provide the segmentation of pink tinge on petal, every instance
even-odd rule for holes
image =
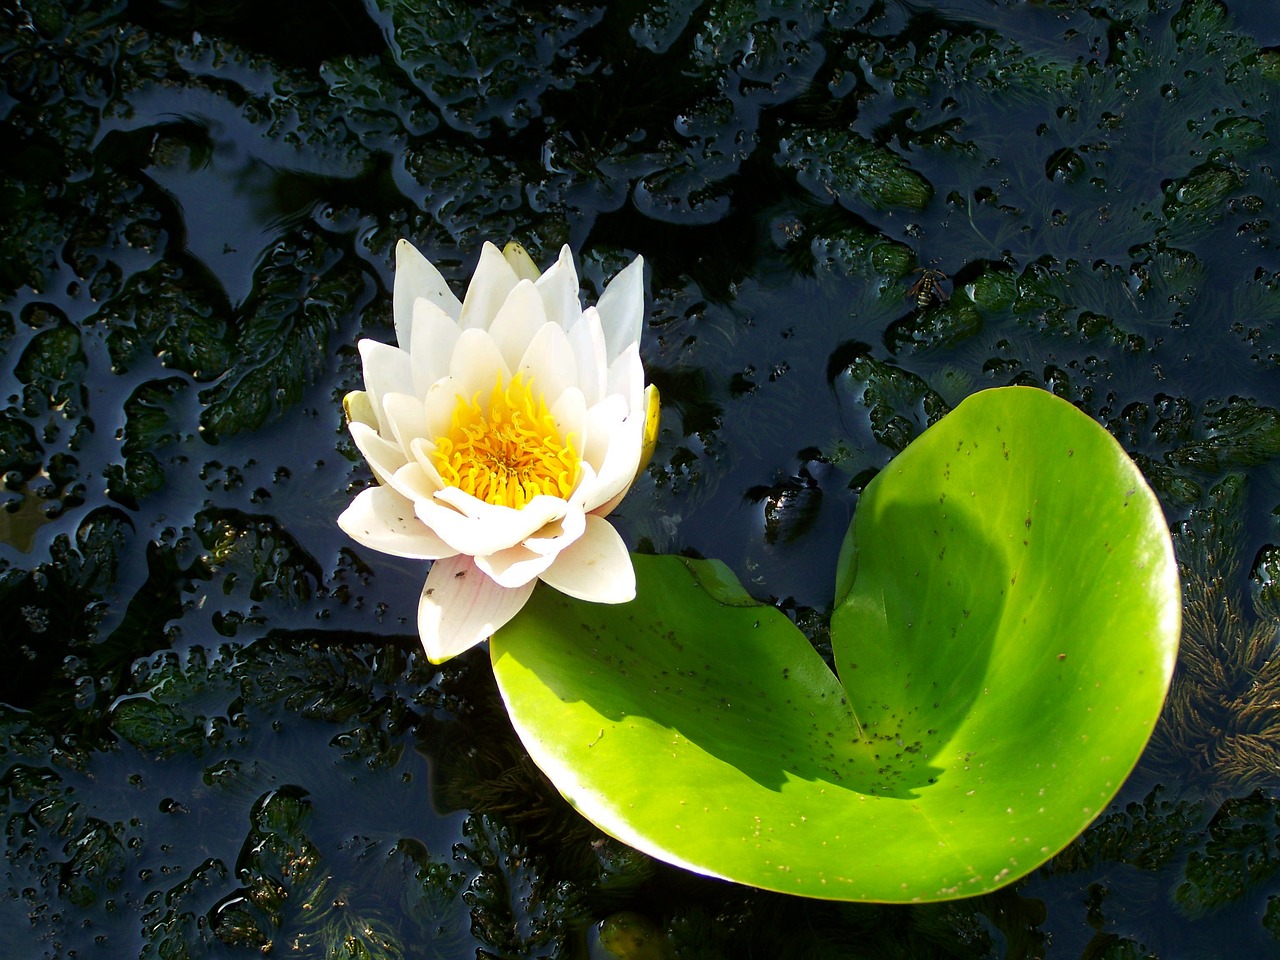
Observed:
[[[471,557],[458,556],[434,563],[421,594],[418,615],[419,632],[427,657],[434,663],[441,663],[484,641],[519,612],[531,594],[536,580],[515,588],[501,587],[482,572]]]

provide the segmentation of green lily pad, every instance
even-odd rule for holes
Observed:
[[[988,892],[1027,873],[1067,845],[1111,800],[1137,761],[1158,716],[1174,665],[1180,626],[1179,587],[1169,534],[1158,503],[1134,465],[1105,430],[1067,403],[1044,391],[1015,387],[976,393],[915,441],[866,488],[840,558],[831,636],[842,684],[784,615],[749,598],[723,563],[636,555],[638,597],[626,606],[590,605],[543,588],[491,644],[494,670],[515,728],[535,761],[585,816],[619,839],[670,863],[757,887],[822,898],[892,902],[943,900]]]

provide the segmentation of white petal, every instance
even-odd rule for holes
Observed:
[[[363,338],[358,344],[362,360],[365,386],[378,423],[379,432],[389,438],[391,434],[382,407],[382,397],[391,392],[409,393],[413,392],[413,380],[408,354],[396,347]]]
[[[492,243],[487,242],[483,245],[480,258],[462,304],[459,325],[464,330],[473,328],[488,329],[501,306],[517,283],[519,278],[509,263]]]
[[[618,396],[608,396],[587,410],[585,443],[579,448],[581,458],[591,464],[598,474],[604,462],[614,438],[622,428],[627,418],[628,413],[625,402]]]
[[[530,343],[541,327],[548,323],[542,299],[532,282],[523,279],[512,291],[498,311],[489,329],[489,333],[498,347],[509,369],[516,369]]]
[[[517,545],[487,556],[475,558],[477,568],[500,586],[510,588],[523,586],[533,581],[553,563],[556,557],[555,552],[544,555],[534,552],[521,545]]]
[[[617,357],[630,345],[639,343],[644,313],[643,258],[638,257],[615,276],[601,295],[597,304],[606,336],[607,354],[610,361]]]
[[[630,557],[621,538],[611,524],[597,516],[587,516],[584,535],[557,555],[555,562],[541,576],[542,580],[559,591],[577,599],[603,603],[624,603],[635,598],[635,576]]]
[[[613,419],[621,406],[615,396],[588,413],[588,430],[589,444],[584,456],[595,467],[597,475],[590,489],[584,489],[584,506],[587,511],[599,513],[601,505],[619,497],[632,483],[638,470],[643,450],[643,416],[633,412],[620,421]],[[602,456],[596,439],[601,432],[607,436],[607,445]]]
[[[492,554],[522,542],[551,522],[564,517],[568,505],[559,498],[544,496],[535,497],[519,510],[489,504],[455,487],[446,486],[435,494],[432,500],[418,501],[415,505],[417,516],[446,542],[459,552],[474,556]]]
[[[638,345],[633,344],[612,362],[609,369],[607,393],[619,395],[626,400],[629,411],[634,412],[644,408],[644,373],[643,364],[640,359]]]
[[[425,461],[414,459],[394,472],[388,480],[387,485],[404,497],[416,504],[425,501],[430,501],[444,485],[434,467],[429,460]]]
[[[552,403],[550,411],[558,433],[561,439],[571,444],[573,448],[580,456],[586,442],[587,406],[582,391],[574,387],[569,387]]]
[[[414,383],[414,392],[420,396],[424,394],[430,385],[447,374],[450,361],[460,333],[456,321],[426,299],[420,298],[413,303],[413,349],[410,357]]]
[[[461,304],[449,288],[440,272],[407,240],[401,239],[396,245],[396,264],[393,288],[393,316],[397,341],[402,349],[409,350],[412,344],[414,303],[419,297],[434,304],[455,320],[461,311]]]
[[[389,427],[391,435],[408,454],[413,440],[427,435],[427,425],[423,401],[417,396],[397,392],[385,394],[382,400],[383,412]]]
[[[417,463],[424,473],[432,496],[446,485],[445,484],[437,467],[433,456],[437,448],[435,443],[425,438],[417,438],[411,443],[409,453],[412,458],[410,462]]]
[[[460,556],[434,563],[421,594],[418,615],[419,632],[427,656],[434,663],[441,663],[484,641],[519,612],[532,592],[535,581],[512,589],[501,587],[479,570],[470,557]]]
[[[579,281],[569,248],[566,244],[562,249],[558,259],[537,281],[537,288],[544,302],[546,315],[549,321],[556,323],[568,330],[576,323],[582,311],[580,297]]]
[[[626,484],[612,497],[593,509],[589,515],[602,518],[610,515],[618,506],[623,500],[633,485],[634,478]]]
[[[551,522],[523,541],[522,547],[540,556],[554,556],[582,536],[585,529],[586,515],[580,502],[571,501],[565,516],[556,521]]]
[[[407,462],[407,457],[403,448],[397,443],[381,436],[374,428],[362,423],[353,421],[348,426],[353,440],[380,483],[387,483],[390,476]]]
[[[470,400],[479,392],[486,399],[501,378],[504,383],[510,379],[513,371],[506,363],[496,343],[486,330],[471,329],[462,331],[450,362],[450,377],[454,382],[455,395],[460,395]]]
[[[574,353],[578,375],[577,382],[586,399],[588,406],[594,405],[602,397],[608,381],[608,367],[604,335],[598,312],[594,307],[589,307],[568,330],[569,341]]]
[[[549,522],[522,543],[486,556],[476,556],[477,566],[501,585],[510,587],[521,585],[535,578],[550,566],[561,551],[583,535],[586,525],[586,518],[580,501],[571,501],[566,515],[558,520]]]
[[[359,543],[381,552],[414,559],[433,559],[454,556],[456,552],[419,521],[414,514],[412,502],[386,487],[379,486],[363,490],[337,519],[340,528]]]
[[[428,391],[424,399],[424,416],[426,423],[426,430],[424,436],[434,439],[446,435],[452,426],[453,415],[459,403],[461,392],[457,381],[449,376],[435,383]],[[486,398],[494,384],[490,384],[488,390],[480,390]]]
[[[569,387],[576,387],[576,365],[566,332],[558,324],[544,323],[532,340],[520,361],[518,370],[550,404]]]

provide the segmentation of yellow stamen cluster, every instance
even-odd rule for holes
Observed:
[[[533,394],[532,382],[517,374],[504,388],[500,375],[487,404],[481,405],[479,392],[469,399],[459,395],[448,433],[436,438],[432,459],[445,484],[453,486],[491,504],[519,509],[539,494],[568,498],[579,480],[580,460],[569,437],[561,438],[543,396]]]

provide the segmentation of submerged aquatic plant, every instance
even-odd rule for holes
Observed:
[[[1207,501],[1182,524],[1176,536],[1185,593],[1185,636],[1166,708],[1154,735],[1148,762],[1162,772],[1186,778],[1188,762],[1192,780],[1212,798],[1251,789],[1274,790],[1280,782],[1280,658],[1276,657],[1278,624],[1261,608],[1255,618],[1248,617],[1237,585],[1242,566],[1235,545],[1239,542],[1245,483],[1237,473],[1218,483],[1208,494]]]
[[[581,309],[577,274],[567,246],[553,266],[540,275],[523,247],[485,245],[464,301],[457,300],[436,268],[406,241],[397,246],[394,316],[398,348],[367,339],[360,342],[367,391],[353,391],[343,400],[351,433],[379,484],[363,491],[338,519],[343,530],[362,544],[398,556],[434,561],[419,601],[419,631],[429,659],[440,663],[487,638],[521,609],[539,578],[571,597],[618,604],[634,597],[634,575],[626,548],[605,516],[621,501],[642,466],[656,436],[657,392],[645,387],[638,345],[643,314],[642,261],[638,258],[613,279],[594,308]]]

